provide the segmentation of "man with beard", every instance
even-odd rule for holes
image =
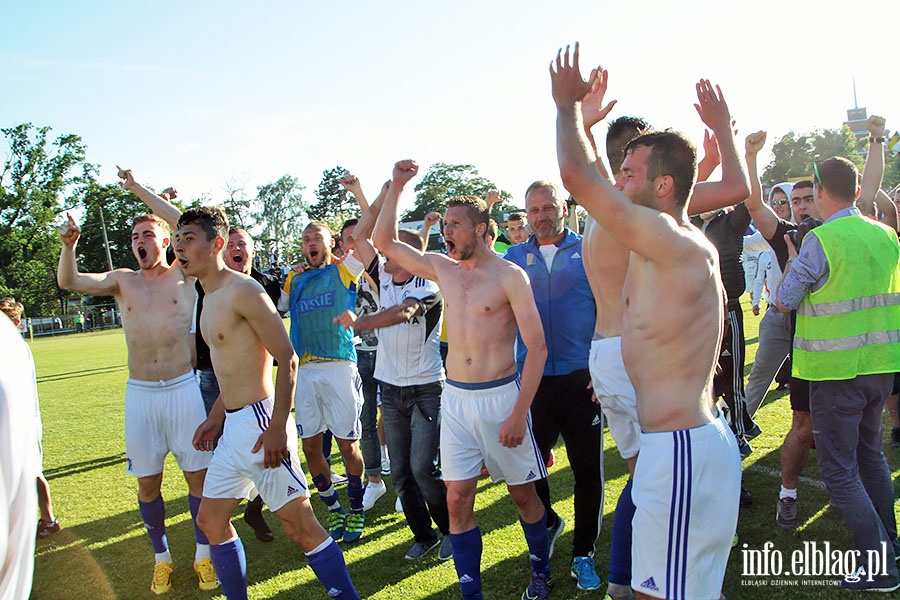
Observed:
[[[302,232],[302,251],[309,266],[301,274],[293,273],[284,284],[288,295],[279,306],[279,310],[290,310],[290,338],[301,361],[296,392],[296,420],[308,466],[320,498],[329,509],[328,531],[335,540],[354,542],[361,538],[365,517],[363,504],[364,490],[362,479],[364,465],[359,443],[361,435],[360,413],[363,402],[352,329],[346,329],[333,321],[345,310],[355,310],[359,280],[367,264],[374,260],[375,250],[367,240],[357,241],[353,252],[347,254],[339,265],[333,263],[334,238],[326,223],[313,221]],[[348,480],[349,514],[343,508],[331,480],[331,471],[322,451],[323,434],[327,429],[334,434],[347,469]]]
[[[339,548],[318,523],[309,502],[309,492],[297,452],[296,430],[289,422],[298,361],[277,311],[261,286],[250,277],[225,267],[222,255],[228,223],[221,207],[204,207],[186,211],[179,220],[176,247],[177,259],[185,272],[197,277],[207,292],[199,329],[205,334],[222,389],[221,403],[227,412],[225,430],[213,458],[205,484],[198,521],[212,543],[212,557],[228,600],[247,600],[246,560],[242,543],[229,520],[239,501],[255,487],[262,491],[290,540],[308,555],[309,564],[331,598],[358,599]],[[198,441],[205,449],[211,449],[216,430]],[[279,361],[274,388],[272,384],[272,357]]]
[[[579,589],[597,589],[601,583],[594,564],[594,545],[598,535],[603,494],[603,479],[601,469],[601,421],[598,406],[592,399],[588,361],[596,309],[582,260],[582,237],[564,226],[570,208],[552,183],[538,180],[530,185],[525,196],[527,218],[533,234],[527,242],[509,249],[505,258],[521,267],[528,275],[541,319],[548,351],[544,372],[531,408],[534,433],[542,458],[546,462],[559,436],[563,437],[575,480],[574,497],[575,517],[571,572]],[[548,482],[545,477],[534,484],[546,510],[551,553],[555,542],[565,527],[564,519],[552,509]],[[517,364],[523,365],[529,351],[521,341],[517,346]]]
[[[444,221],[444,233],[448,254],[425,253],[400,241],[397,228],[399,195],[419,169],[413,160],[397,162],[376,229],[375,243],[390,261],[397,261],[407,272],[437,282],[446,302],[449,351],[447,358],[447,382],[442,396],[441,465],[446,485],[454,561],[463,598],[480,600],[482,536],[474,514],[475,495],[483,461],[494,481],[506,481],[509,492],[518,509],[529,551],[533,579],[521,597],[528,600],[545,599],[549,593],[550,570],[546,512],[535,490],[533,481],[547,475],[531,431],[529,409],[540,380],[547,354],[540,319],[526,274],[517,266],[494,255],[485,243],[490,219],[485,201],[474,197],[450,198]],[[519,378],[513,349],[517,327],[528,352]]]
[[[209,553],[209,542],[196,521],[210,454],[197,451],[191,443],[194,431],[205,419],[202,396],[191,366],[191,348],[189,336],[194,299],[194,279],[166,261],[165,251],[169,244],[169,226],[157,215],[142,215],[135,218],[132,233],[132,251],[140,267],[139,271],[123,268],[103,273],[79,273],[74,252],[81,230],[71,217],[59,229],[62,246],[57,277],[60,287],[89,295],[114,297],[120,309],[128,350],[129,377],[125,399],[125,431],[128,472],[137,477],[139,506],[156,558],[151,590],[159,595],[170,590],[173,566],[165,531],[165,507],[161,492],[164,462],[168,451],[174,454],[188,484],[188,502],[194,522],[197,547],[194,566],[201,589],[214,589],[218,584]]]
[[[712,379],[724,322],[723,297],[715,249],[688,220],[687,207],[696,175],[696,149],[679,134],[670,131],[645,134],[626,144],[618,190],[597,167],[597,158],[584,128],[581,102],[607,74],[594,70],[589,83],[583,80],[578,67],[579,49],[577,43],[571,64],[568,47],[550,67],[553,95],[557,108],[557,145],[561,176],[566,187],[595,220],[630,254],[626,267],[620,319],[622,360],[635,392],[640,433],[632,496],[634,503],[632,585],[636,597],[719,597],[737,520],[740,479],[740,461],[734,436],[721,417],[717,418],[712,395]],[[706,80],[697,85],[700,115],[714,120],[713,130],[723,142],[731,137],[723,99]],[[742,199],[750,190],[736,183]],[[711,519],[717,521],[714,529],[707,526]]]

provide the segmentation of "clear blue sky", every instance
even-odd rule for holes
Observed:
[[[116,163],[133,169],[140,180],[159,189],[174,184],[186,199],[204,195],[220,201],[227,180],[245,184],[251,197],[256,187],[289,173],[299,178],[310,203],[323,171],[339,164],[357,174],[373,197],[398,158],[415,158],[424,170],[433,162],[471,163],[520,202],[526,186],[537,178],[558,179],[555,151],[554,111],[546,68],[560,45],[581,40],[584,67],[598,63],[611,70],[608,98],[620,101],[610,118],[626,114],[642,115],[657,127],[675,126],[699,143],[703,129],[694,109],[694,83],[703,76],[721,85],[740,129],[739,146],[747,133],[766,128],[770,141],[786,132],[839,127],[853,103],[852,81],[855,76],[860,106],[887,117],[889,129],[900,128],[900,82],[896,70],[900,33],[900,2],[893,0],[848,3],[773,0],[739,3],[683,1],[496,2],[461,0],[452,3],[249,1],[86,2],[7,2],[2,10],[4,29],[0,44],[0,127],[27,122],[82,136],[104,182],[114,181]]]

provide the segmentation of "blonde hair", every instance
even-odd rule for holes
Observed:
[[[7,297],[0,299],[0,310],[10,318],[14,324],[18,325],[24,310],[24,306],[20,303],[15,301],[15,299],[10,297]]]

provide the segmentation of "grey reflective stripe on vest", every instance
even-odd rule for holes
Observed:
[[[812,340],[797,336],[794,340],[794,348],[808,352],[825,352],[855,350],[870,345],[894,343],[900,343],[900,331],[886,331],[870,332],[865,334],[838,339]]]
[[[814,304],[802,302],[796,313],[811,317],[826,316],[849,313],[860,310],[900,305],[900,293],[886,293],[847,300]]]

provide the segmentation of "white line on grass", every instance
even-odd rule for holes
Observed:
[[[775,469],[756,464],[747,466],[745,470],[766,474],[776,478],[781,479],[781,472]],[[812,487],[822,490],[826,489],[824,482],[820,480],[804,476],[800,476],[799,482]]]

